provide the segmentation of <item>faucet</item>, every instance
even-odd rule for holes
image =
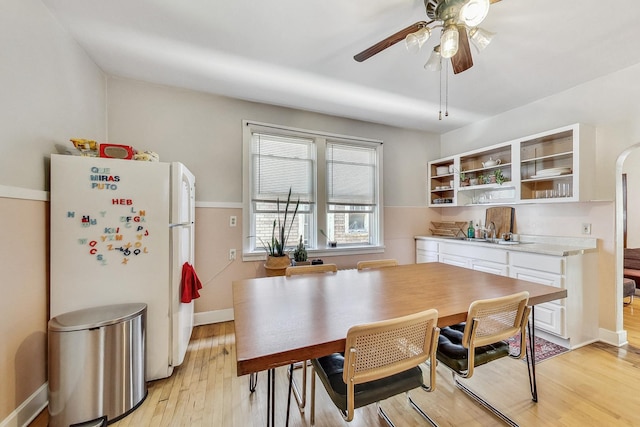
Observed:
[[[491,241],[495,241],[496,237],[496,227],[494,222],[492,221],[487,225],[487,229],[491,231],[492,233],[491,237]]]

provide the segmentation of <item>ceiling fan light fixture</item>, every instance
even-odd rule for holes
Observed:
[[[464,4],[460,10],[460,19],[465,22],[466,25],[470,27],[475,27],[481,23],[484,20],[488,13],[490,5],[490,0],[470,0]]]
[[[495,33],[491,32],[479,27],[475,27],[470,30],[469,35],[471,41],[473,45],[477,48],[478,52],[484,50],[490,43],[494,37]]]
[[[451,58],[457,53],[459,44],[459,35],[458,30],[456,25],[452,24],[446,26],[444,31],[441,37],[440,46],[440,53],[443,58]]]
[[[431,32],[430,27],[425,26],[414,32],[407,35],[405,39],[405,45],[408,51],[412,53],[418,53],[424,43],[430,38]]]
[[[442,67],[442,63],[441,61],[442,57],[440,53],[440,45],[435,46],[429,57],[427,62],[425,63],[424,68],[429,71],[440,71]]]

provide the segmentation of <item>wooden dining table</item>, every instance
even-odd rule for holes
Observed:
[[[529,304],[533,307],[538,304],[566,297],[568,292],[564,289],[439,263],[423,263],[359,271],[355,269],[340,270],[336,273],[325,273],[287,277],[283,276],[238,280],[233,282],[233,299],[237,369],[237,376],[268,370],[272,375],[275,368],[345,350],[346,333],[351,326],[393,318],[433,308],[438,310],[438,327],[445,327],[465,321],[469,305],[476,300],[499,297],[523,291],[529,291]],[[273,411],[275,398],[269,396]]]

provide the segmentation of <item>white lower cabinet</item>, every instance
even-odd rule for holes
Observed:
[[[565,314],[565,299],[535,305],[535,327],[568,339],[567,332]],[[514,266],[513,259],[510,269],[510,277],[555,287],[563,288],[563,275],[533,269]],[[525,259],[531,258],[531,255],[522,258]],[[536,266],[533,262],[527,265]],[[532,260],[536,260],[537,254]],[[520,258],[513,256],[512,258]]]
[[[416,263],[438,262],[438,242],[433,241],[416,239]]]
[[[597,275],[597,252],[566,256],[557,256],[475,245],[467,242],[448,241],[442,242],[416,239],[416,262],[438,262],[552,286],[567,290],[567,298],[535,305],[535,329],[542,332],[544,337],[571,348],[578,347],[596,341],[598,336]]]
[[[567,290],[567,297],[563,299],[535,305],[535,323],[536,329],[549,333],[562,339],[558,343],[574,348],[596,341],[598,336],[597,279],[597,254],[591,253],[567,256],[554,256],[530,253],[512,252],[510,256],[509,265],[510,276],[516,278],[560,288]]]

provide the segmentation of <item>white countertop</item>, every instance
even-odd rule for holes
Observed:
[[[597,252],[597,238],[568,237],[543,236],[527,235],[514,235],[514,238],[521,243],[515,244],[501,244],[480,240],[465,240],[459,238],[436,236],[415,236],[415,240],[431,240],[439,242],[454,243],[469,245],[480,246],[517,252],[523,252],[557,256],[566,256],[583,254],[587,252]]]

